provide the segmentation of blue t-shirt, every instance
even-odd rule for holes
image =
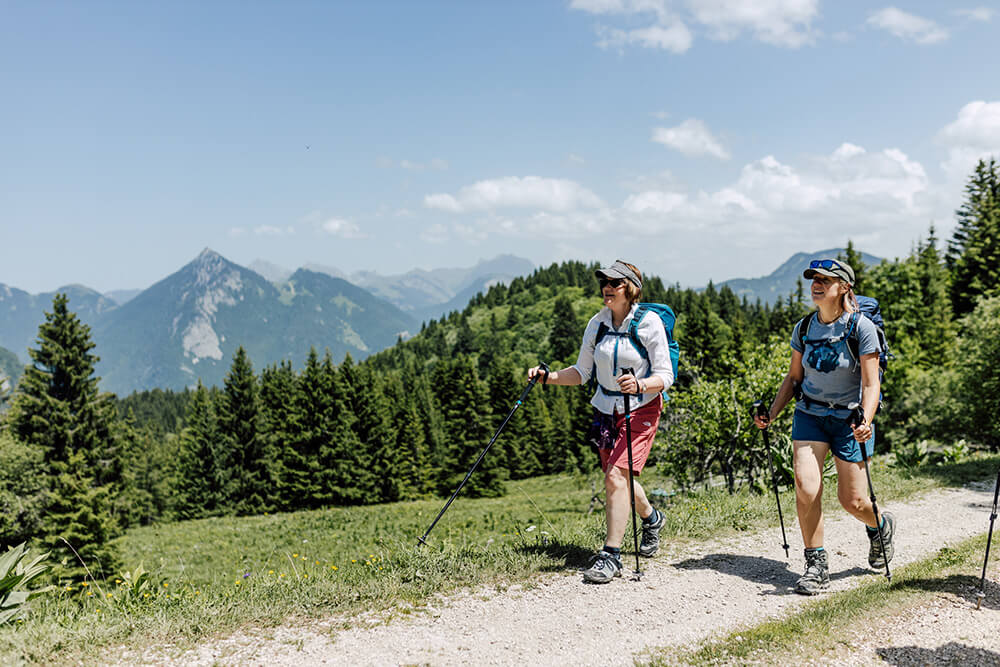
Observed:
[[[801,353],[804,376],[801,389],[812,402],[799,401],[795,409],[817,416],[849,417],[849,411],[833,409],[823,403],[846,406],[853,402],[861,403],[862,379],[860,363],[851,355],[845,334],[850,324],[851,314],[846,312],[834,322],[827,324],[820,322],[818,315],[812,317],[805,337],[805,346],[799,345],[799,328],[803,321],[798,322],[792,332],[791,347]],[[877,328],[867,317],[859,313],[856,324],[859,356],[879,352]],[[842,337],[839,341],[830,343],[828,339]]]

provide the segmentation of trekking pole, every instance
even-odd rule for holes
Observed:
[[[997,480],[995,488],[992,510],[990,517],[990,525],[980,586],[980,590],[976,594],[977,600],[976,609],[980,609],[982,601],[985,597],[985,581],[993,531],[995,521],[998,515],[998,497],[1000,497],[1000,468],[998,468]]]
[[[768,434],[768,428],[766,427],[761,431],[772,480],[772,484],[777,506],[782,535],[783,544],[782,545],[786,553],[786,559],[789,559],[789,546],[783,521],[783,517],[779,494],[776,472],[773,461],[773,455]],[[753,403],[753,407],[756,415],[759,416],[769,423],[769,411],[760,400]]]
[[[544,377],[543,386],[549,375],[549,367],[540,361],[539,366],[542,372],[531,379],[503,421],[464,478],[434,520],[426,530],[422,537],[418,538],[418,543],[426,545],[426,538],[458,495],[473,473],[482,461],[489,450],[514,414],[521,406],[531,390],[538,381],[540,377]]]
[[[865,442],[858,441],[861,451],[865,467],[867,482],[876,522],[876,528],[882,550],[882,555],[885,560],[886,578],[891,585],[891,574],[885,548],[884,538],[882,532],[882,524],[872,483],[868,460],[868,456]],[[855,425],[863,423],[864,419],[864,414],[862,409],[857,402],[852,402],[848,406]]]
[[[635,580],[639,580],[642,575],[639,564],[639,556],[638,537],[635,502],[633,464],[633,452],[632,448],[631,423],[630,398],[628,393],[624,393],[624,399],[628,471],[633,533],[634,548],[635,552],[636,566],[634,573]],[[634,371],[630,368],[623,368],[623,372],[634,376]]]

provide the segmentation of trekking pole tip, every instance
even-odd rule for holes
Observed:
[[[427,544],[425,540],[426,535],[422,537],[419,537],[418,540],[418,544],[427,546]]]
[[[982,589],[976,593],[977,602],[976,600],[976,609],[979,610],[982,602],[985,597],[985,593]]]

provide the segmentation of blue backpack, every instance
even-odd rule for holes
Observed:
[[[670,360],[675,381],[678,373],[679,357],[679,346],[673,337],[673,331],[676,320],[676,316],[673,310],[665,304],[649,303],[640,303],[634,314],[630,323],[625,332],[614,332],[603,321],[599,326],[595,339],[595,347],[607,335],[627,337],[643,359],[648,361],[648,352],[638,336],[638,327],[646,313],[652,312],[656,314],[663,324],[666,335]],[[620,392],[602,390],[611,395],[619,395]],[[663,395],[664,400],[670,400],[665,389]],[[596,380],[596,372],[591,375]]]
[[[860,311],[852,313],[846,333],[848,350],[856,362],[859,358],[859,340],[857,332],[857,322],[859,317],[863,316],[868,318],[876,327],[879,346],[879,378],[881,382],[888,365],[888,360],[892,357],[885,334],[885,324],[876,298],[858,295],[856,298]],[[799,327],[798,334],[798,342],[804,349],[809,325],[816,314],[815,310],[804,317]],[[842,336],[836,339],[841,340]]]

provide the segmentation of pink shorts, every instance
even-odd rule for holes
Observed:
[[[631,412],[632,468],[634,474],[640,474],[650,453],[657,429],[662,409],[662,397],[658,395],[656,399]],[[617,431],[614,447],[610,450],[604,449],[599,450],[602,469],[606,473],[610,465],[628,470],[627,440],[624,414],[615,413],[615,424]]]

